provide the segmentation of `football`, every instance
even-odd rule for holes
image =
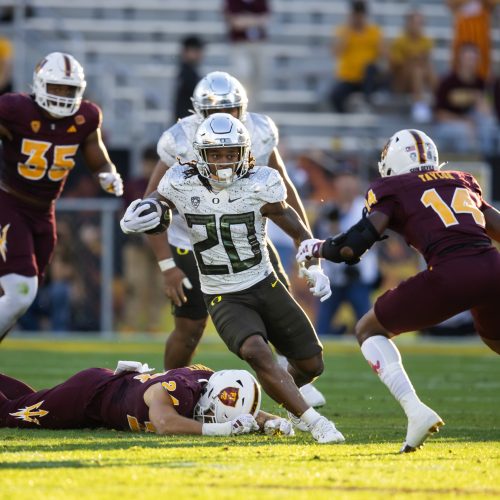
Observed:
[[[145,231],[146,234],[159,234],[165,231],[168,227],[170,223],[171,219],[171,211],[167,203],[162,201],[151,199],[144,199],[137,207],[148,207],[141,210],[141,215],[145,215],[151,213],[158,213],[160,216],[160,224],[154,228],[149,230]]]

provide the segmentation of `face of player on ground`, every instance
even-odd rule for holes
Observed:
[[[206,151],[206,160],[210,170],[211,179],[220,183],[231,183],[233,179],[233,175],[237,168],[241,157],[241,147],[222,147],[220,148],[211,148]]]

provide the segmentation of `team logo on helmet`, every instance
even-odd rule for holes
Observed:
[[[201,202],[200,197],[196,196],[192,196],[194,197],[191,197],[191,202],[194,208],[198,208]]]
[[[239,397],[239,389],[232,387],[227,387],[220,392],[218,396],[219,400],[226,406],[235,407]]]

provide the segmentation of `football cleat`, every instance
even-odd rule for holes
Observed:
[[[400,453],[406,453],[415,451],[421,447],[427,438],[436,433],[439,432],[439,428],[445,425],[440,416],[430,408],[423,404],[422,405],[419,410],[408,419],[408,425],[406,438],[401,448]]]
[[[315,424],[311,426],[310,430],[311,434],[316,441],[321,444],[330,443],[341,443],[345,442],[345,438],[336,428],[333,422],[329,421],[326,417],[322,416],[317,420]]]
[[[306,384],[299,389],[304,399],[309,406],[316,408],[324,406],[326,402],[324,395],[315,387],[311,384]]]

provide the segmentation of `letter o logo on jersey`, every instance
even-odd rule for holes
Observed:
[[[212,201],[213,204],[218,204],[220,203],[220,199],[218,198],[213,198]]]

